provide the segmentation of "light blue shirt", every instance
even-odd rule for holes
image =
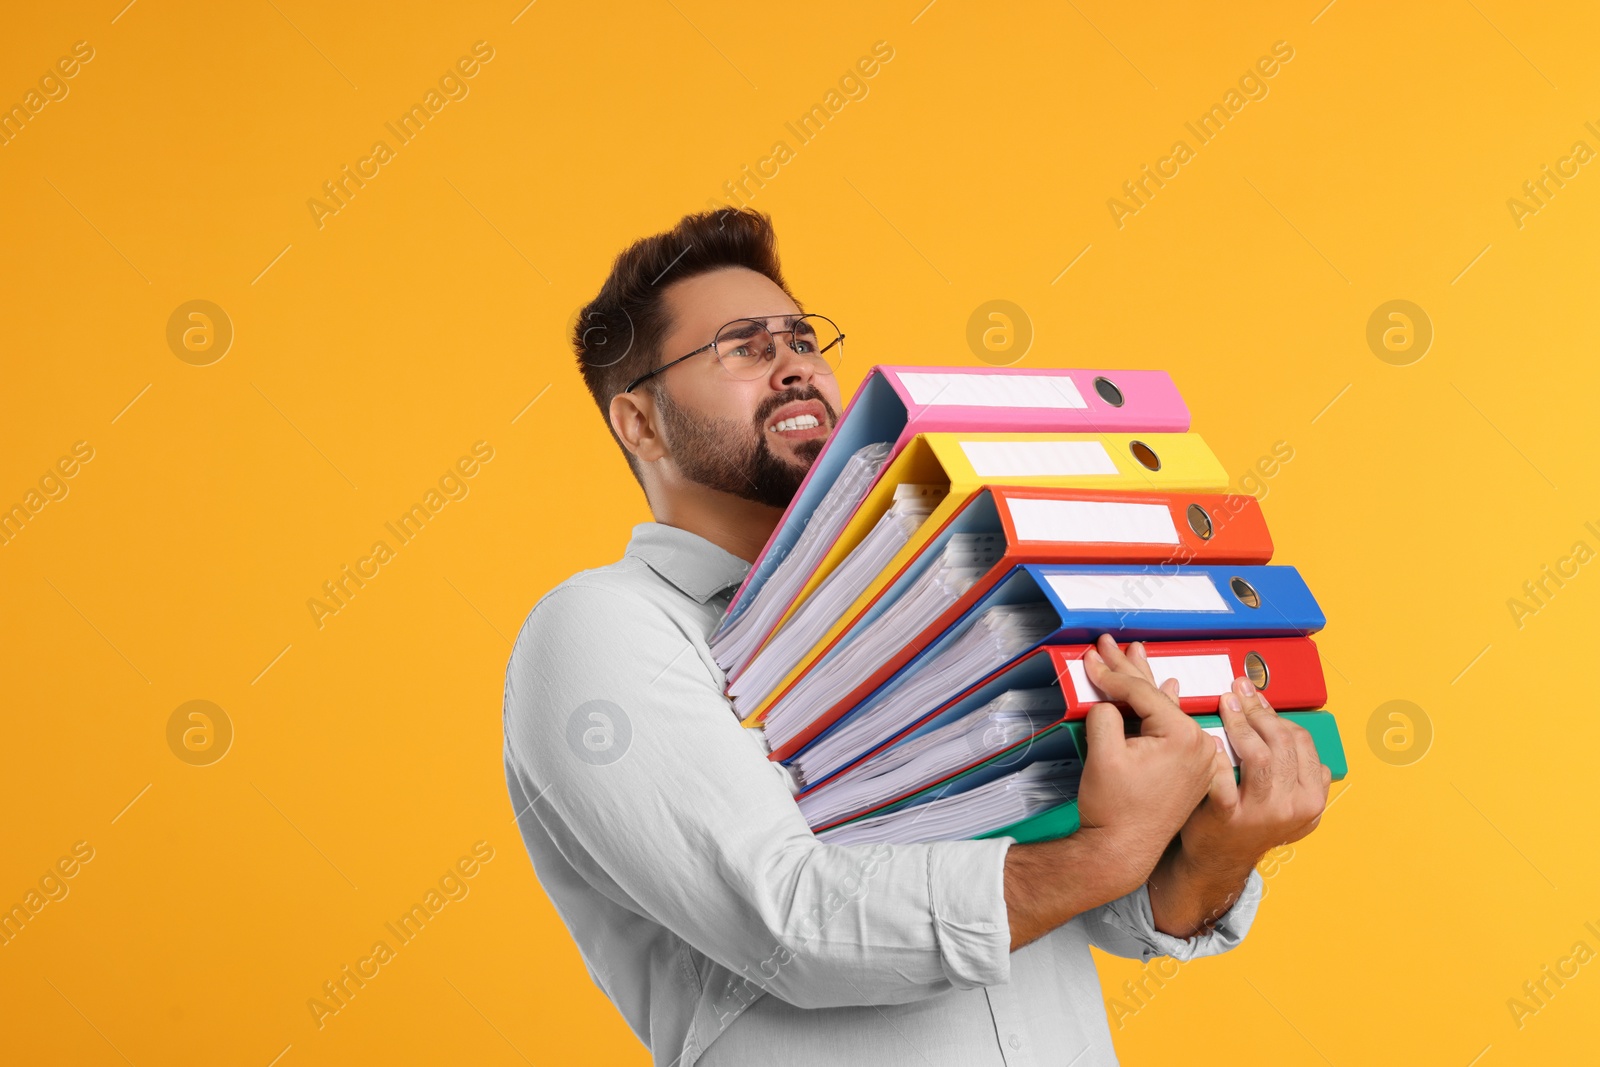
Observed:
[[[1261,898],[1262,876],[1252,869],[1243,894],[1208,932],[1186,941],[1155,930],[1146,886],[1084,913],[1013,954],[1003,892],[1003,863],[1011,838],[909,845],[836,846],[817,841],[798,810],[787,771],[768,759],[762,734],[738,724],[707,642],[750,564],[697,535],[663,524],[641,523],[619,562],[576,574],[539,599],[520,631],[508,666],[504,704],[504,757],[509,792],[535,871],[583,956],[590,974],[662,1067],[863,1063],[878,1067],[1100,1065],[1117,1063],[1090,945],[1121,957],[1190,959],[1230,950],[1246,935]]]

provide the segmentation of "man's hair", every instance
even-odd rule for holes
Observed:
[[[582,308],[573,327],[572,344],[583,379],[636,480],[643,486],[640,465],[609,425],[610,400],[630,382],[661,364],[660,345],[672,326],[663,291],[673,283],[726,267],[743,267],[766,276],[793,299],[781,273],[776,236],[770,217],[759,211],[727,208],[686,215],[672,229],[639,240],[618,255],[598,295]],[[654,394],[659,375],[640,386]]]

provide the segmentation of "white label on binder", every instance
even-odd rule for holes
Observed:
[[[1231,664],[1227,654],[1181,655],[1162,656],[1150,654],[1148,650],[1154,646],[1147,643],[1146,647],[1152,672],[1158,684],[1170,678],[1178,679],[1180,696],[1219,696],[1230,691],[1233,679]],[[1104,701],[1109,699],[1089,681],[1086,668],[1081,660],[1073,660],[1067,664],[1074,691],[1080,700]]]
[[[1180,540],[1168,505],[1019,498],[1009,498],[1007,502],[1019,540],[1030,541],[1179,544]]]
[[[932,373],[920,372],[901,372],[898,376],[915,404],[927,406],[1017,407],[1024,408],[1082,409],[1088,407],[1072,379],[1066,376]]]
[[[1231,611],[1208,576],[1182,575],[1170,576],[1140,572],[1118,574],[1047,574],[1046,581],[1069,610],[1142,611]]]
[[[962,441],[961,447],[978,478],[1090,475],[1114,475],[1119,473],[1115,463],[1099,441]]]

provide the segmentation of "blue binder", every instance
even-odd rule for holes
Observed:
[[[783,763],[791,763],[843,725],[870,711],[913,674],[965,634],[981,612],[999,605],[1046,604],[1056,613],[1057,624],[1053,632],[990,673],[999,673],[1044,645],[1090,643],[1106,632],[1117,641],[1242,637],[1307,636],[1323,628],[1326,618],[1296,568],[1282,565],[1219,566],[1084,564],[1026,564],[1017,567],[925,649]]]

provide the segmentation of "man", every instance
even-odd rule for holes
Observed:
[[[1140,735],[1125,738],[1121,713],[1109,702],[1092,709],[1080,798],[1083,828],[1065,839],[1021,845],[1010,839],[848,847],[819,843],[798,811],[786,772],[733,714],[707,640],[843,409],[826,319],[805,319],[782,278],[770,221],[758,212],[731,210],[694,215],[626,250],[574,329],[579,369],[644,492],[655,521],[637,525],[621,561],[574,575],[539,600],[521,630],[508,666],[504,712],[506,775],[513,805],[536,872],[579,947],[590,973],[661,1065],[1092,1065],[1116,1063],[1090,946],[1122,957],[1191,959],[1232,949],[1247,932],[1261,896],[1260,856],[1317,826],[1330,779],[1305,731],[1279,717],[1239,678],[1221,713],[1243,768],[1239,784],[1215,740],[1177,709],[1175,681],[1156,687],[1141,645],[1124,655],[1107,635],[1090,658],[1091,680],[1140,715]]]

